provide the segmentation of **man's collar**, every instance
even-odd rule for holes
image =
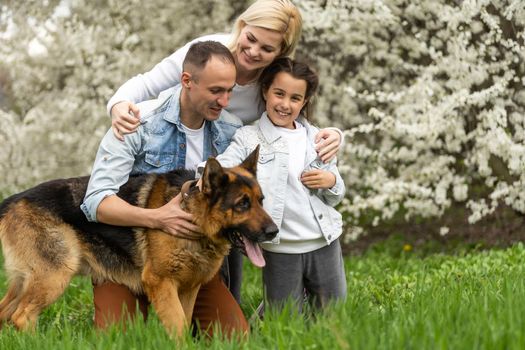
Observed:
[[[180,117],[180,97],[182,89],[182,85],[180,84],[173,88],[172,94],[168,105],[166,109],[163,113],[163,119],[171,123],[179,125],[181,124]]]

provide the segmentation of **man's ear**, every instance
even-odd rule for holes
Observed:
[[[190,73],[184,71],[182,74],[181,79],[181,83],[183,87],[188,88],[190,87],[191,77],[192,77]]]
[[[259,153],[260,145],[257,145],[257,146],[250,154],[241,164],[240,166],[244,168],[254,175],[255,176],[256,176],[257,166],[259,155]]]
[[[226,175],[222,167],[218,161],[214,158],[209,158],[206,163],[202,178],[202,193],[208,196],[212,196],[213,192],[223,188],[226,184],[228,180]]]

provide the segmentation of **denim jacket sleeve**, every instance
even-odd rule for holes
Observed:
[[[235,133],[230,144],[225,151],[221,154],[217,156],[217,159],[223,167],[231,167],[236,166],[243,162],[248,155],[251,150],[247,149],[245,140],[246,130],[245,128],[239,128]]]
[[[223,167],[233,167],[239,165],[248,155],[250,151],[246,146],[245,138],[246,132],[245,127],[241,127],[239,130],[238,128],[232,138],[231,142],[223,153],[219,154],[216,158]],[[206,162],[203,162],[198,165],[197,170],[197,177],[203,176],[202,175]]]
[[[89,221],[96,222],[97,220],[96,214],[99,204],[105,197],[116,194],[122,185],[126,183],[133,168],[135,157],[139,152],[141,148],[143,128],[139,128],[135,133],[126,135],[123,142],[119,141],[113,134],[111,128],[106,134],[102,140],[98,150],[86,193],[81,208]]]

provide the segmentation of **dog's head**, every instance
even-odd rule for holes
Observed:
[[[217,239],[226,238],[235,246],[241,249],[255,266],[264,266],[264,259],[258,243],[270,240],[276,236],[278,229],[273,221],[263,208],[263,194],[256,178],[256,169],[258,160],[259,146],[239,166],[232,168],[223,168],[218,161],[212,158],[207,161],[202,178],[202,188],[201,192],[207,205],[202,222],[202,227],[207,235],[216,235]]]

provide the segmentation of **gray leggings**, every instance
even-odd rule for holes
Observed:
[[[301,312],[304,300],[304,290],[312,301],[314,307],[320,308],[325,307],[329,301],[344,300],[347,292],[347,288],[340,242],[336,240],[329,245],[311,252],[300,254],[287,254],[264,251],[266,264],[263,270],[263,280],[267,305],[272,308],[281,309],[284,303],[291,299],[296,305],[297,311]]]

